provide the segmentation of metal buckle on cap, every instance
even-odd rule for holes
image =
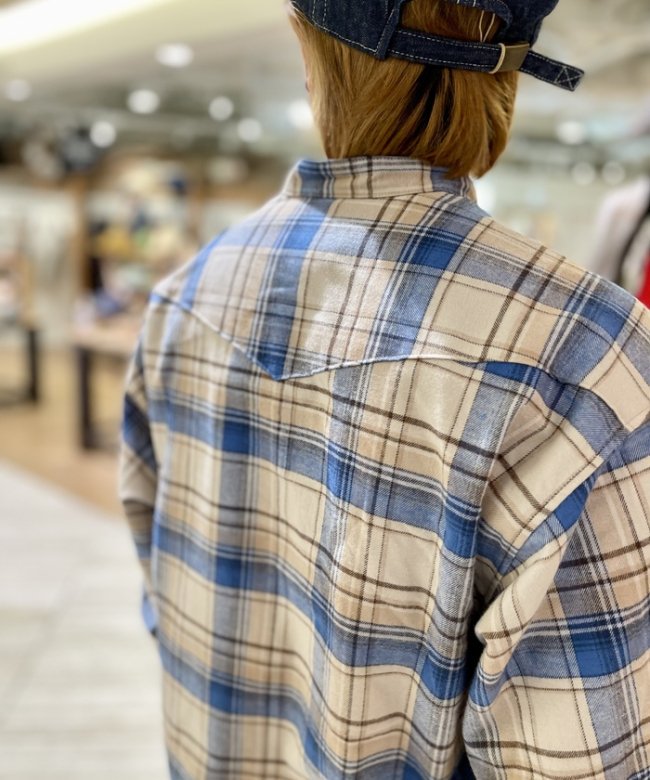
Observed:
[[[495,68],[488,73],[493,74],[518,70],[523,64],[531,48],[530,44],[526,43],[507,45],[500,43],[501,53],[499,60]]]

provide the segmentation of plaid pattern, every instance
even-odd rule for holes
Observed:
[[[164,671],[166,738],[173,778],[420,780],[424,778],[650,780],[650,314],[631,294],[498,224],[478,208],[470,180],[447,181],[443,172],[404,158],[359,158],[297,165],[281,193],[250,218],[223,233],[194,260],[155,289],[127,380],[120,492],[143,565]]]

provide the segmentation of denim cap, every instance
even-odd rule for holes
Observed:
[[[423,64],[450,68],[494,73],[517,70],[570,91],[575,90],[584,75],[583,71],[531,51],[532,45],[536,42],[543,21],[556,7],[558,0],[444,0],[449,2],[494,14],[501,19],[502,25],[492,42],[464,41],[434,35],[402,27],[400,23],[402,8],[409,0],[291,0],[292,4],[315,26],[355,48],[364,51],[381,60],[392,56]],[[489,28],[489,21],[486,17],[484,27]]]

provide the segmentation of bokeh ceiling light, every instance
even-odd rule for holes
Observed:
[[[160,106],[160,98],[158,94],[152,90],[148,89],[138,89],[130,93],[127,99],[127,103],[129,108],[133,113],[145,115],[155,113]]]
[[[90,130],[90,137],[95,146],[102,148],[107,148],[111,146],[115,143],[117,136],[116,128],[108,121],[101,120],[94,123]]]
[[[292,102],[289,106],[288,111],[289,118],[293,126],[300,130],[308,130],[314,127],[314,119],[311,107],[308,101],[303,99]]]
[[[261,124],[257,119],[251,118],[244,118],[238,124],[238,134],[241,140],[248,143],[254,143],[260,140],[263,134],[263,129]]]
[[[0,54],[6,54],[50,41],[91,28],[102,25],[119,18],[137,13],[145,9],[165,4],[169,0],[93,0],[93,2],[79,2],[79,0],[26,0],[22,2],[0,9]]]
[[[159,63],[167,67],[180,69],[188,66],[194,61],[194,53],[191,47],[185,44],[178,43],[160,45],[156,51],[156,58]]]
[[[6,84],[4,89],[5,95],[9,100],[16,102],[22,102],[28,100],[32,94],[32,88],[28,81],[20,79],[15,79],[10,81]]]
[[[597,176],[597,172],[594,166],[590,163],[582,160],[574,165],[571,170],[571,175],[575,183],[581,186],[591,186],[596,180]]]
[[[579,145],[585,142],[588,137],[587,129],[583,123],[575,120],[561,122],[556,129],[556,135],[561,142],[568,145]]]
[[[624,166],[617,161],[609,161],[603,166],[602,173],[603,180],[610,186],[617,186],[623,183],[626,178],[626,170]]]
[[[210,116],[217,121],[225,121],[231,118],[234,113],[234,104],[232,100],[225,96],[216,97],[210,104],[209,109]]]

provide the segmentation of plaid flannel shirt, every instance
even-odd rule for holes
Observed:
[[[156,287],[127,380],[120,491],[143,565],[163,668],[166,741],[173,778],[420,780],[426,778],[648,780],[650,771],[650,313],[627,292],[497,223],[477,206],[470,180],[445,180],[444,172],[405,158],[359,158],[297,164],[281,193],[249,218],[220,235],[195,260]]]

